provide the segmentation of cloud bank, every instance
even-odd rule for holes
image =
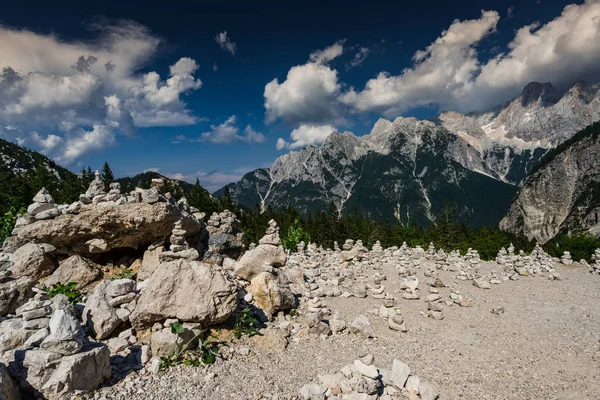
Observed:
[[[393,118],[417,107],[436,106],[442,110],[481,111],[502,103],[519,94],[525,85],[533,81],[550,82],[562,90],[577,80],[600,80],[600,0],[588,0],[581,5],[567,5],[559,16],[544,25],[537,23],[521,27],[503,52],[490,59],[484,59],[480,54],[481,42],[501,28],[500,14],[495,11],[482,11],[480,18],[469,20],[456,20],[427,47],[414,53],[412,65],[395,75],[383,70],[359,88],[346,86],[340,79],[337,71],[327,64],[344,52],[342,41],[328,48],[311,54],[308,63],[290,68],[286,80],[280,83],[276,78],[265,86],[264,96],[267,122],[278,120],[298,126],[336,124],[352,113],[373,113]],[[369,53],[361,48],[346,65],[347,68],[360,64]],[[282,138],[277,148],[287,148]]]
[[[170,67],[169,76],[164,79],[156,72],[138,73],[157,52],[161,40],[150,33],[148,29],[131,21],[94,23],[91,28],[100,32],[92,42],[64,41],[54,35],[44,35],[25,30],[18,30],[0,26],[0,135],[26,145],[35,146],[61,163],[72,164],[86,154],[114,144],[118,134],[134,135],[136,127],[195,125],[198,119],[187,107],[181,96],[201,88],[202,84],[194,75],[199,66],[191,58],[182,58]]]

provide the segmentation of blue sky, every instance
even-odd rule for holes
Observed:
[[[268,1],[76,2],[14,2],[4,6],[0,21],[0,109],[0,136],[44,152],[75,171],[88,164],[97,169],[107,159],[118,177],[150,170],[191,181],[197,178],[213,191],[254,168],[268,166],[283,153],[321,142],[332,129],[366,135],[378,117],[412,116],[429,119],[441,110],[470,111],[487,108],[516,96],[528,81],[549,81],[564,89],[577,79],[598,80],[600,59],[599,4],[596,0],[567,7],[569,1],[529,0],[522,2],[507,1],[419,2],[344,1],[294,2]]]

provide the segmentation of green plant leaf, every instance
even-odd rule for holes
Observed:
[[[185,328],[177,321],[172,323],[171,324],[171,332],[174,334],[182,334],[185,332]]]

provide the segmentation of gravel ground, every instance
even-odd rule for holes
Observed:
[[[556,265],[563,280],[553,281],[543,277],[526,277],[516,281],[505,281],[489,290],[475,288],[471,281],[454,281],[454,273],[441,271],[440,277],[445,283],[458,288],[463,295],[468,295],[474,299],[473,307],[445,307],[443,320],[434,320],[421,315],[428,310],[424,299],[427,293],[423,271],[419,272],[421,300],[399,300],[409,331],[405,333],[390,330],[385,320],[367,312],[382,303],[370,296],[366,298],[324,298],[325,304],[349,323],[359,314],[367,315],[378,337],[368,340],[352,334],[335,335],[325,339],[314,337],[301,337],[291,341],[285,351],[278,351],[276,346],[257,347],[251,338],[245,338],[231,345],[233,349],[248,347],[251,353],[246,356],[235,354],[209,367],[173,367],[157,379],[143,370],[110,387],[99,391],[90,398],[176,399],[294,399],[304,384],[317,380],[318,374],[335,372],[365,353],[373,354],[378,368],[389,368],[394,358],[407,363],[416,374],[437,386],[443,399],[529,399],[600,399],[600,277],[591,275],[577,263],[569,267]],[[384,283],[387,292],[399,297],[397,289],[401,280],[394,268],[384,270],[388,278]],[[482,264],[482,273],[500,270],[494,261]],[[491,308],[502,307],[506,310],[502,315],[491,314]],[[439,292],[447,299],[451,289],[443,287]]]

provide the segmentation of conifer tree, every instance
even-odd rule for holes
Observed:
[[[232,211],[234,211],[235,207],[233,202],[231,198],[230,192],[228,186],[225,186],[222,200],[222,204],[223,208]]]
[[[112,171],[107,161],[105,161],[105,162],[102,169],[101,176],[104,183],[107,188],[114,180],[115,179]]]

